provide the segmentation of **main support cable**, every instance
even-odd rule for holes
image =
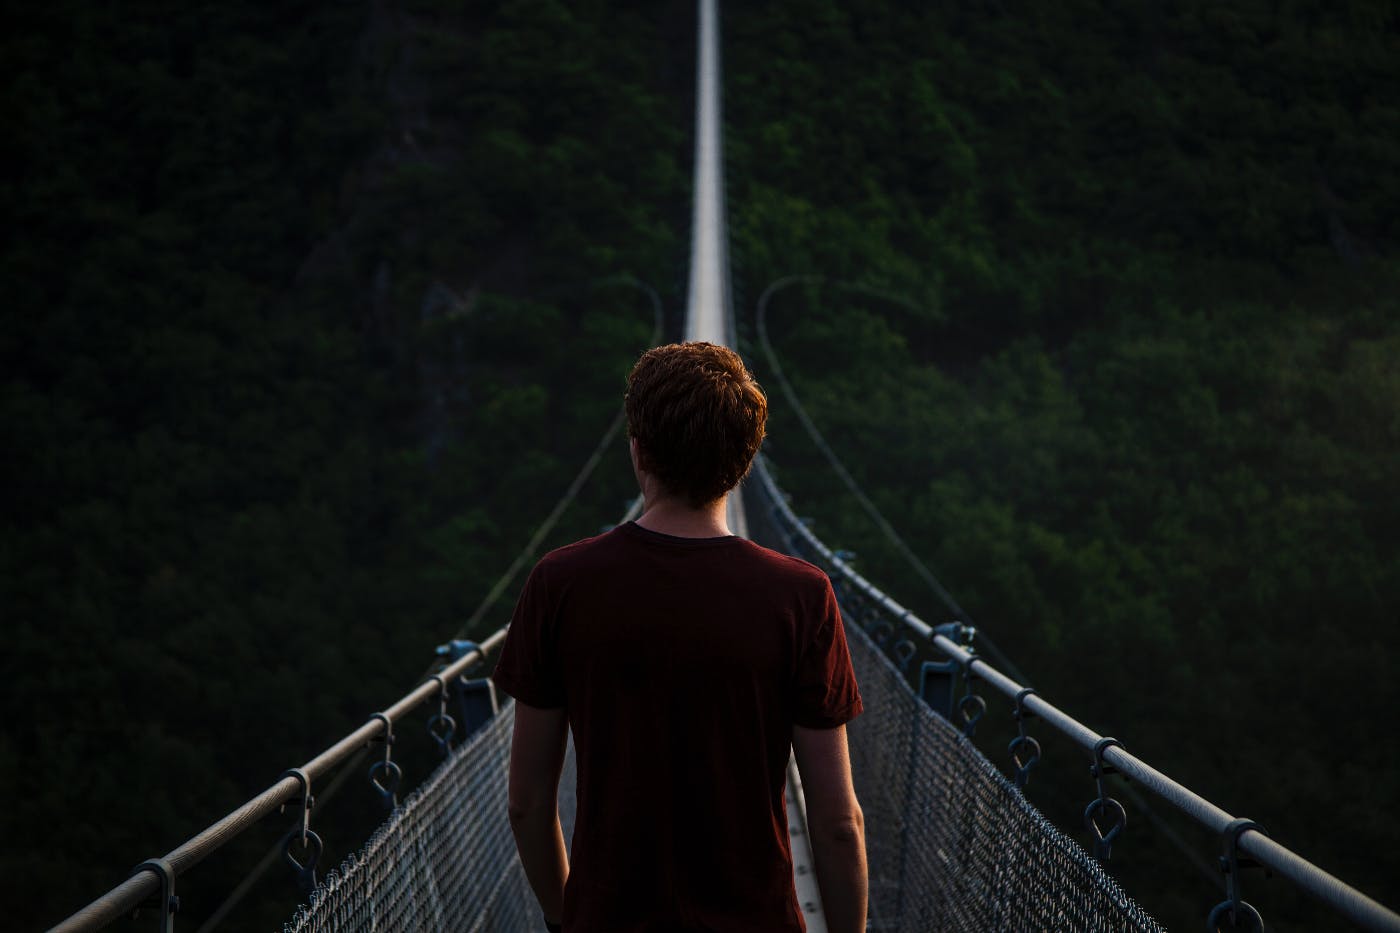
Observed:
[[[785,397],[809,436],[828,463],[872,521],[958,620],[970,626],[976,623],[919,557],[913,551],[866,494],[825,439],[803,406],[777,358],[768,335],[766,321],[767,307],[772,295],[793,284],[819,284],[825,281],[823,277],[815,275],[790,275],[771,282],[758,299],[756,313],[756,331],[769,365]],[[984,631],[978,630],[979,641],[1001,666],[1023,681],[1028,679]],[[875,290],[869,292],[879,297],[908,305],[900,299]],[[861,291],[862,286],[850,286]]]
[[[690,265],[685,332],[685,341],[701,340],[731,346],[732,336],[728,332],[730,298],[727,226],[724,183],[721,66],[721,54],[718,34],[719,16],[715,0],[700,0],[697,12],[698,18],[693,200]]]

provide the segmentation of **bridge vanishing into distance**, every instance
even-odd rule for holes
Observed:
[[[932,627],[870,583],[798,518],[762,455],[740,495],[730,496],[730,529],[825,568],[838,595],[867,712],[848,727],[857,792],[865,811],[870,875],[870,929],[895,931],[990,930],[1156,931],[1163,929],[1102,868],[1128,817],[1104,778],[1116,772],[1189,815],[1220,837],[1223,897],[1205,919],[1208,929],[1264,930],[1263,918],[1245,898],[1244,866],[1259,864],[1325,903],[1340,917],[1366,930],[1400,931],[1400,915],[1276,842],[1250,820],[1234,817],[1066,713],[977,654],[976,632],[960,622]],[[54,931],[95,931],[140,908],[152,908],[152,926],[171,931],[177,918],[179,878],[206,857],[274,811],[287,809],[294,820],[278,851],[296,873],[307,899],[284,928],[289,931],[471,930],[510,933],[537,928],[539,912],[515,852],[506,814],[506,768],[514,706],[500,702],[485,671],[505,638],[505,627],[478,643],[456,640],[438,650],[444,659],[422,683],[349,734],[165,856],[145,861],[122,883],[54,927]],[[697,98],[691,262],[684,339],[735,345],[728,262],[723,163],[721,72],[717,0],[699,0]],[[321,842],[312,822],[314,795],[335,769],[365,757],[373,757],[368,776],[391,814],[356,855],[318,877]],[[1023,788],[1039,756],[1036,728],[1055,730],[1085,750],[1097,788],[1084,813],[1089,851],[1054,826],[1024,798]],[[442,751],[443,762],[406,800],[397,798],[402,773],[392,756],[393,732],[409,713],[425,705],[432,711],[427,728]],[[799,774],[791,766],[788,796],[796,883],[809,931],[826,930],[806,837]],[[1008,779],[969,740],[989,706],[979,690],[1001,694],[1018,724]],[[529,558],[579,485],[578,480],[488,599],[488,605]],[[559,795],[566,836],[571,834],[574,802],[571,754]],[[827,449],[798,405],[798,415],[823,449]],[[600,452],[616,434],[620,418],[600,445]],[[222,910],[202,927],[217,926]]]

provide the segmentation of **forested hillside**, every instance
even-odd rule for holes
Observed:
[[[12,12],[0,45],[12,169],[0,186],[5,323],[0,333],[0,430],[4,439],[0,768],[0,889],[17,929],[52,923],[263,788],[416,682],[435,645],[456,633],[573,477],[617,410],[624,373],[652,330],[651,303],[622,273],[659,290],[677,334],[688,236],[694,13],[690,3],[439,2],[233,4],[132,2],[114,8],[57,0]],[[936,621],[947,613],[861,517],[779,400],[752,343],[753,300],[777,275],[821,272],[827,284],[784,290],[769,308],[773,342],[812,414],[870,495],[1042,693],[1145,758],[1375,896],[1394,901],[1400,769],[1386,714],[1397,705],[1400,604],[1400,27],[1387,4],[948,4],[733,3],[724,10],[729,197],[740,331],[774,399],[769,451],[804,514],[894,596]],[[1220,894],[1130,802],[1130,825],[1111,864],[1131,893],[1175,928],[1197,926]],[[273,819],[182,879],[182,927],[197,928],[286,827]],[[1080,753],[1050,741],[1028,794],[1074,834],[1091,789]],[[618,517],[632,486],[620,441],[548,543],[586,535]],[[378,805],[357,775],[315,814],[332,865],[366,837]],[[280,864],[229,919],[227,929],[269,929],[289,914],[297,893]],[[1257,873],[1245,888],[1275,930],[1342,927]],[[422,737],[402,731],[411,783],[433,763]],[[1206,856],[1217,845],[1163,813]],[[476,635],[502,622],[510,592]]]
[[[688,5],[422,2],[232,4],[139,2],[109,7],[60,1],[13,11],[1,44],[12,166],[0,192],[8,224],[2,254],[6,325],[0,333],[0,421],[5,451],[5,531],[0,559],[5,645],[0,663],[0,781],[9,803],[0,822],[7,924],[30,930],[57,920],[260,790],[416,683],[437,644],[454,635],[558,498],[614,417],[627,368],[653,332],[653,306],[641,290],[604,279],[629,273],[661,290],[673,312],[687,234],[692,15]],[[182,880],[182,927],[194,929],[286,827],[277,818]],[[621,441],[549,543],[590,534],[622,512],[632,484]],[[364,839],[378,806],[359,776],[317,816],[329,868]],[[296,904],[289,873],[278,863],[230,928],[271,928]],[[422,740],[404,729],[410,783],[432,765]],[[512,592],[488,619],[493,629],[507,616]]]
[[[1400,22],[1387,4],[962,4],[915,11],[908,4],[864,3],[856,10],[817,1],[747,4],[728,14],[729,187],[733,244],[749,305],[779,275],[822,274],[824,285],[791,286],[773,295],[768,322],[776,349],[814,419],[876,504],[1041,693],[1232,812],[1258,820],[1281,841],[1373,895],[1392,902],[1400,866],[1391,844],[1400,825],[1400,758],[1383,736],[1400,691],[1400,253]],[[777,403],[769,450],[796,502],[830,544],[856,550],[861,570],[934,622],[950,614],[857,507],[786,409]],[[1110,864],[1129,892],[1175,929],[1198,926],[1221,893],[1126,797],[1131,822]],[[1081,812],[1093,792],[1081,751],[1053,744],[1032,778],[1029,796],[1081,840]],[[1347,929],[1347,925],[1289,893],[1288,882],[1247,877],[1246,891],[1274,930]],[[1206,858],[1220,845],[1160,804],[1154,809]],[[1010,704],[996,706],[988,756],[1005,763]]]

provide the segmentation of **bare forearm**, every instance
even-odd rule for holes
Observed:
[[[562,917],[564,887],[569,868],[562,830],[558,817],[557,808],[552,808],[511,813],[511,826],[526,876],[546,918],[557,923]]]
[[[868,878],[863,825],[858,822],[830,829],[812,828],[811,841],[817,876],[829,933],[861,933],[865,932],[868,904]]]

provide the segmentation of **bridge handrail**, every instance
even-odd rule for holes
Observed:
[[[795,513],[769,471],[764,455],[755,459],[753,473],[788,531],[797,534],[833,571],[896,620],[963,665],[1000,692],[1013,700],[1026,688],[929,625],[871,583],[819,539]],[[1400,933],[1400,915],[1260,832],[1248,828],[1238,836],[1238,848],[1366,929]],[[1102,759],[1218,834],[1223,834],[1235,817],[1119,746],[1110,746],[1102,750]],[[1090,753],[1104,737],[1033,692],[1022,699],[1023,706]]]
[[[164,856],[173,876],[179,876],[238,835],[251,825],[284,804],[299,798],[302,786],[296,777],[285,776],[259,794]],[[50,929],[50,933],[74,933],[98,929],[137,909],[161,888],[161,881],[153,871],[141,870]],[[384,710],[383,715],[393,723],[440,692],[438,677],[449,683],[486,658],[503,643],[509,626],[504,626]],[[359,727],[306,763],[300,769],[313,784],[390,727],[376,714]]]

